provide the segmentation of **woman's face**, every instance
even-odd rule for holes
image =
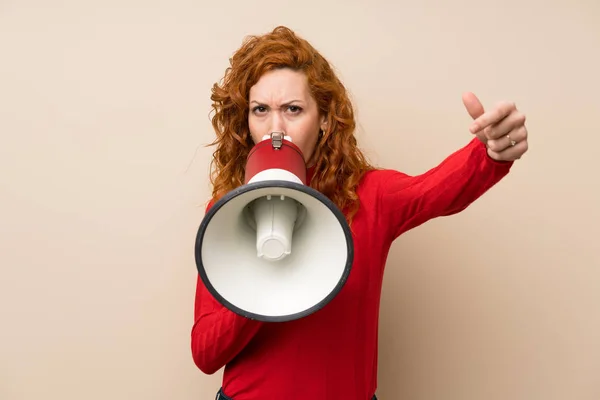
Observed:
[[[289,69],[277,69],[264,74],[256,84],[251,88],[249,96],[249,114],[248,118],[250,133],[255,144],[261,141],[263,136],[276,131],[282,132],[291,137],[293,143],[299,147],[303,153],[305,161],[309,167],[318,138],[320,129],[325,129],[325,116],[320,116],[315,99],[311,96],[305,74]]]

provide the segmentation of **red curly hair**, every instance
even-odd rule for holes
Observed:
[[[212,200],[216,201],[225,194],[243,184],[246,160],[250,150],[254,145],[248,125],[249,91],[265,72],[280,68],[288,68],[306,73],[310,91],[316,101],[319,113],[327,117],[327,130],[320,135],[315,151],[314,173],[310,186],[327,196],[343,211],[350,222],[360,206],[356,190],[364,172],[373,168],[359,149],[354,134],[356,124],[352,105],[345,87],[335,74],[327,60],[311,45],[288,28],[280,26],[263,36],[248,36],[232,58],[221,82],[213,85],[211,98],[213,105],[212,125],[216,133],[216,139],[211,145],[216,147],[211,164],[211,182],[213,186]]]

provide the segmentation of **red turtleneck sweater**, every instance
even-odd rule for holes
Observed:
[[[497,162],[487,156],[486,147],[475,137],[470,143],[444,160],[441,164],[421,175],[411,176],[392,170],[376,170],[366,173],[359,186],[360,209],[353,220],[354,262],[348,280],[339,294],[321,310],[305,318],[285,323],[267,323],[246,319],[226,309],[213,299],[198,276],[195,306],[195,320],[191,334],[191,346],[194,363],[206,374],[212,374],[224,367],[223,392],[235,400],[322,400],[370,400],[377,389],[378,319],[383,272],[390,245],[399,235],[435,217],[452,215],[464,209],[483,194],[508,173],[512,163]]]

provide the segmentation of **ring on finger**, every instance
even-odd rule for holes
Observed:
[[[510,145],[511,146],[515,146],[517,142],[510,137],[510,134],[507,134],[506,137],[508,138]]]

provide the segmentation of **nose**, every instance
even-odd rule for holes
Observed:
[[[274,112],[270,115],[272,116],[271,121],[270,132],[268,133],[275,132],[285,132],[285,120],[282,115],[278,112]]]

